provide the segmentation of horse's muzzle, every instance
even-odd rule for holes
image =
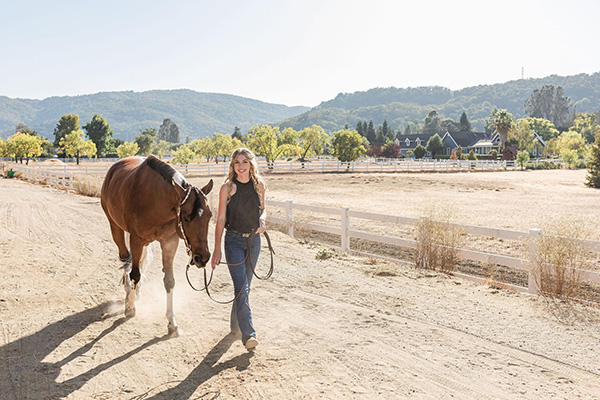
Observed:
[[[196,255],[195,254],[192,260],[192,265],[196,265],[199,268],[204,268],[210,259],[210,254],[206,256]]]

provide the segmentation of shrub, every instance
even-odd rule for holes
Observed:
[[[80,194],[91,197],[100,197],[102,184],[101,180],[88,176],[75,176],[73,184],[75,191]]]
[[[420,159],[424,157],[426,153],[426,150],[424,146],[420,145],[417,145],[419,146],[416,146],[413,152],[414,156],[416,159]]]
[[[540,161],[536,163],[528,162],[524,168],[533,170],[550,169],[559,169],[561,168],[561,164],[553,162],[554,161]]]
[[[419,220],[416,226],[416,236],[417,246],[415,254],[415,264],[419,268],[439,270],[445,272],[453,271],[458,261],[459,247],[462,241],[461,234],[461,230],[451,222],[452,213],[436,210],[432,210]]]
[[[335,256],[335,252],[334,250],[326,249],[322,249],[318,251],[315,257],[317,259],[321,260],[325,260],[331,258]]]
[[[533,249],[528,256],[530,271],[542,295],[564,299],[576,298],[580,288],[581,278],[581,270],[589,269],[589,261],[587,257],[590,247],[586,240],[589,236],[589,231],[584,221],[575,221],[564,218],[545,225],[541,234],[535,237],[532,244]]]

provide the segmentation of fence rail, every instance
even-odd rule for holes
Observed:
[[[515,170],[517,166],[514,161],[486,160],[457,160],[410,159],[366,160],[351,162],[341,162],[337,160],[323,160],[307,162],[277,160],[277,161],[269,163],[263,160],[258,161],[260,171],[268,174],[295,173],[329,173],[352,172],[455,172],[478,171],[494,171]],[[103,177],[111,166],[116,160],[107,158],[104,163],[88,163],[77,165],[73,163],[64,163],[59,165],[45,164],[41,163],[25,166],[29,168],[49,171]],[[219,163],[181,164],[170,164],[185,176],[195,175],[204,176],[223,176],[228,174],[229,168],[229,162]]]
[[[267,206],[284,208],[286,217],[268,217],[267,221],[281,224],[286,227],[288,235],[294,237],[294,227],[300,227],[322,232],[339,235],[341,239],[339,248],[343,251],[350,251],[361,254],[373,255],[352,249],[350,245],[350,238],[357,238],[390,245],[413,249],[417,247],[417,241],[410,239],[374,234],[373,233],[350,229],[350,218],[358,218],[372,221],[393,223],[401,225],[414,225],[419,222],[419,218],[406,217],[350,210],[348,207],[334,208],[307,205],[298,203],[267,200]],[[500,265],[528,272],[528,288],[502,283],[502,286],[515,290],[539,293],[539,289],[526,260],[520,258],[465,249],[459,249],[459,257],[470,260]],[[533,238],[542,232],[538,229],[532,229],[528,232],[459,224],[451,224],[466,233],[504,239],[521,241]],[[294,220],[294,210],[300,210],[323,214],[332,214],[341,216],[340,226],[327,226]],[[600,284],[600,273],[594,271],[576,270],[579,274],[582,280]],[[585,240],[584,242],[592,251],[600,251],[600,241]],[[486,281],[480,277],[457,273],[456,275],[478,281]],[[405,260],[394,260],[406,263],[410,263]]]

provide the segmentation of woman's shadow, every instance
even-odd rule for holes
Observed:
[[[156,400],[163,399],[167,400],[176,399],[189,399],[201,385],[224,370],[235,368],[240,372],[248,368],[250,364],[250,360],[253,356],[253,352],[244,353],[224,362],[217,364],[219,360],[228,350],[236,340],[236,335],[230,333],[222,338],[206,355],[198,366],[182,381],[168,382],[132,398],[132,400],[148,400],[152,399]],[[177,383],[177,385],[158,393],[148,397],[151,393],[159,390],[161,386],[166,385],[172,383]],[[219,397],[219,393],[206,392],[200,398],[213,394],[213,398]]]

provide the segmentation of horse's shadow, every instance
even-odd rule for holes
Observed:
[[[114,303],[106,302],[97,306],[69,316],[46,327],[35,333],[6,344],[0,347],[0,382],[9,386],[3,389],[3,396],[16,399],[57,398],[64,398],[80,389],[85,383],[102,372],[153,345],[168,338],[167,336],[154,338],[140,346],[114,359],[99,365],[79,375],[62,382],[56,382],[62,367],[76,360],[92,350],[95,344],[115,330],[127,320],[125,317],[115,320],[111,326],[105,329],[95,338],[57,362],[44,362],[43,360],[64,342],[81,332],[94,323],[103,321],[116,315],[110,312]]]
[[[48,362],[42,361],[63,343],[95,323],[103,321],[116,315],[110,312],[115,303],[108,302],[69,316],[49,325],[37,332],[6,344],[0,347],[0,383],[2,387],[2,399],[64,398],[79,390],[91,379],[143,350],[169,338],[169,336],[156,337],[118,357],[98,365],[76,376],[61,382],[56,382],[62,367],[89,355],[100,340],[113,332],[128,319],[123,317],[117,319],[96,337],[57,362]],[[236,338],[230,334],[221,339],[206,355],[200,364],[182,381],[176,381],[177,385],[154,395],[151,399],[182,399],[189,398],[201,384],[222,371],[231,368],[243,370],[249,366],[252,353],[243,354],[220,364],[215,364],[227,351]],[[160,386],[137,397],[147,399],[151,393],[160,390]]]

